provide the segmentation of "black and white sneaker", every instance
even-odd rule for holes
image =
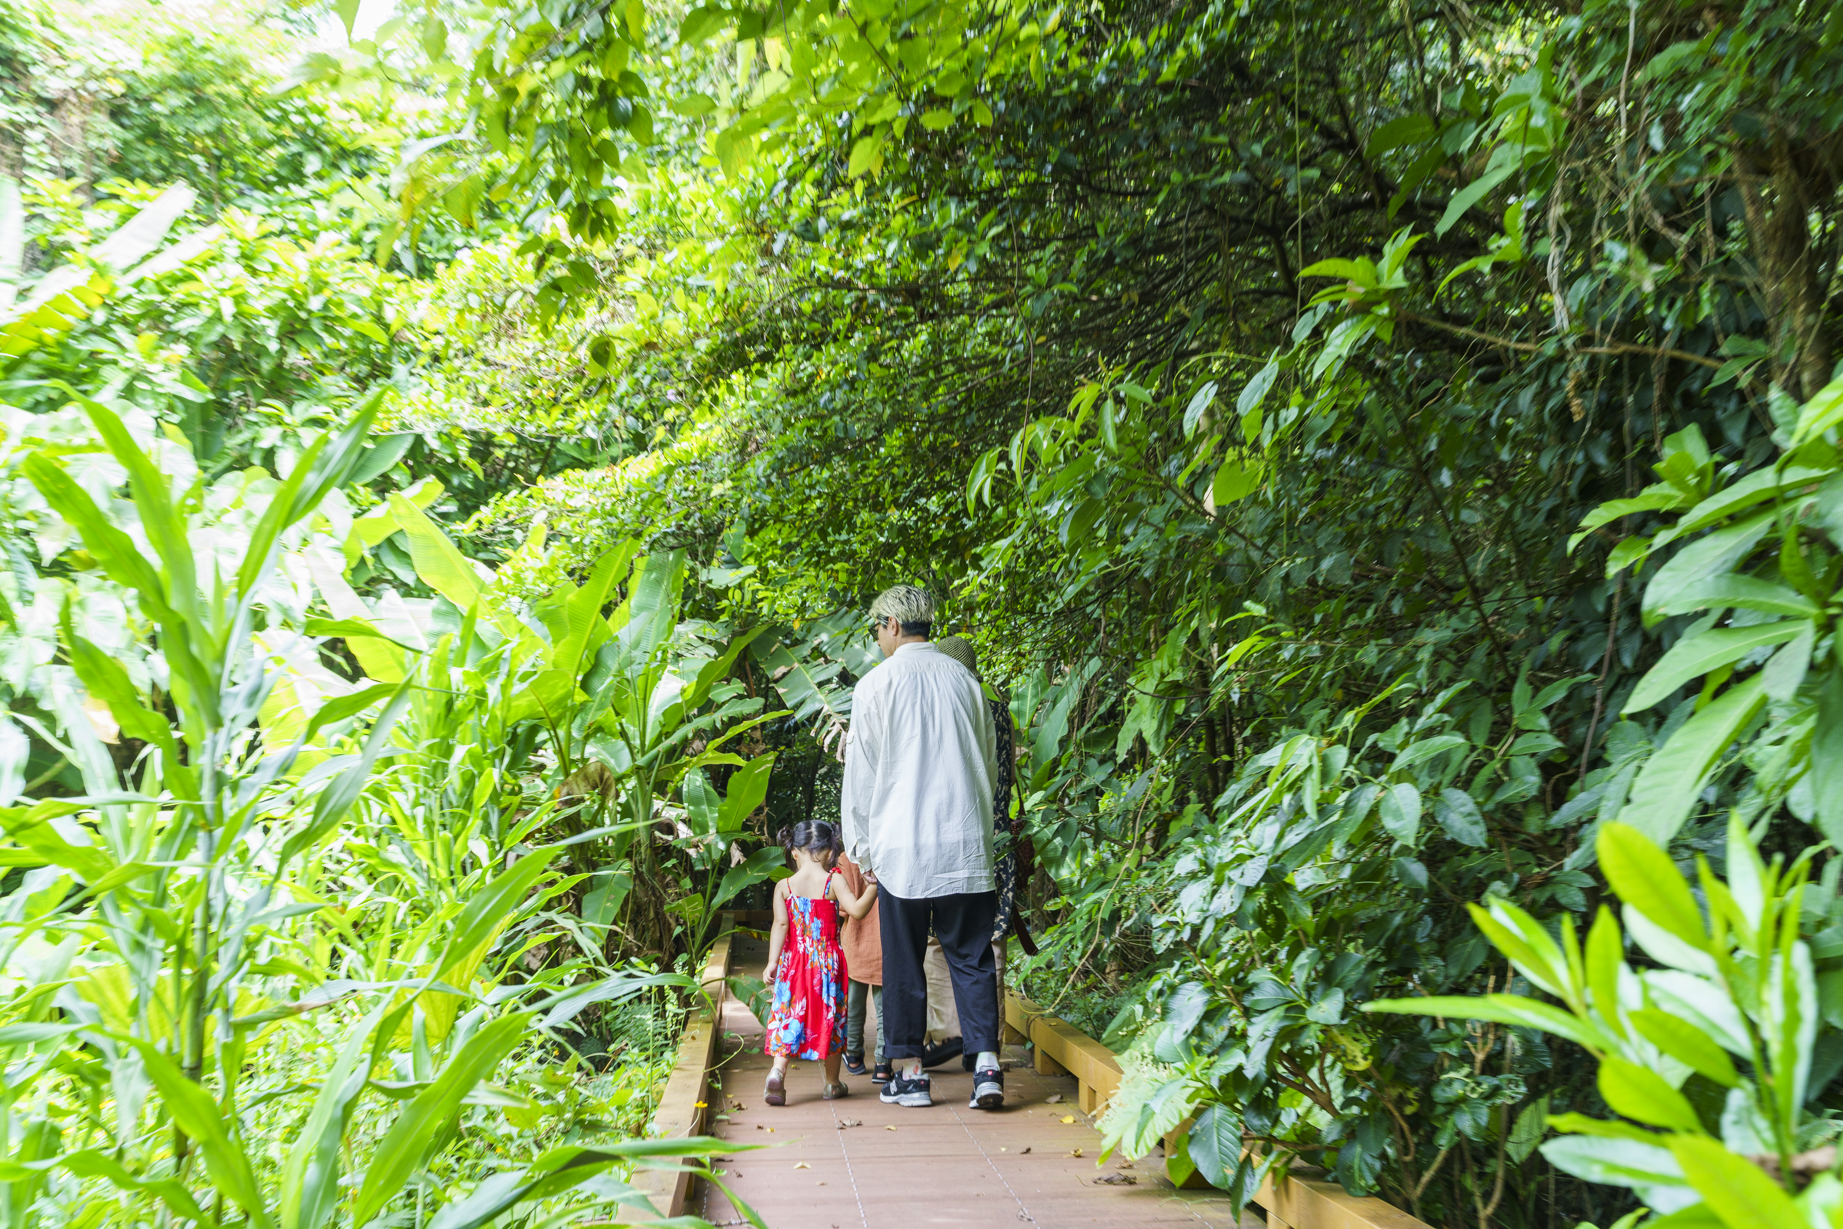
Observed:
[[[979,1070],[975,1073],[973,1093],[968,1107],[995,1111],[1003,1107],[1005,1097],[1002,1070],[993,1068]]]
[[[930,1078],[924,1073],[912,1078],[896,1072],[880,1089],[879,1098],[881,1102],[909,1107],[928,1107],[933,1104],[930,1089]]]

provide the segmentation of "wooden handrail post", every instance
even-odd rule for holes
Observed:
[[[1265,1179],[1252,1200],[1266,1211],[1270,1229],[1432,1229],[1426,1223],[1378,1198],[1348,1195],[1339,1185],[1294,1171]],[[1080,1108],[1087,1113],[1098,1113],[1119,1087],[1122,1072],[1114,1053],[1066,1022],[1012,992],[1005,995],[1006,1036],[1016,1033],[1032,1043],[1037,1071],[1047,1074],[1069,1073],[1078,1080]],[[1187,1130],[1186,1122],[1167,1137],[1167,1154],[1175,1147],[1177,1132]],[[1200,1177],[1183,1185],[1208,1186]]]
[[[677,1049],[677,1059],[665,1085],[652,1122],[651,1136],[658,1138],[686,1138],[704,1133],[710,1117],[708,1106],[710,1074],[721,1051],[722,1006],[727,994],[735,919],[732,913],[719,914],[719,935],[700,974],[699,985],[710,1001],[698,1005],[687,1018]],[[693,1175],[688,1171],[640,1170],[633,1175],[633,1186],[647,1195],[664,1218],[684,1215]],[[644,1209],[629,1209],[626,1215],[645,1219]]]

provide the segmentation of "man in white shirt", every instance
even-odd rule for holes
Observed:
[[[880,885],[880,927],[883,952],[885,1055],[897,1068],[880,1093],[881,1101],[909,1106],[931,1106],[930,1082],[921,1065],[928,1006],[923,957],[931,930],[948,961],[966,1052],[976,1053],[973,1106],[995,1110],[1003,1104],[996,969],[990,940],[996,915],[992,814],[996,732],[975,675],[930,644],[934,600],[919,587],[900,585],[881,593],[870,608],[878,646],[886,659],[855,686],[841,797],[846,853]]]

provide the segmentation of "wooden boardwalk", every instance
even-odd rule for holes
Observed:
[[[868,1077],[845,1077],[852,1095],[830,1103],[819,1098],[824,1074],[819,1063],[796,1062],[788,1075],[786,1107],[765,1106],[761,1088],[771,1061],[761,1053],[761,1028],[744,1005],[730,998],[724,1005],[725,1061],[711,1095],[715,1136],[768,1148],[736,1154],[717,1165],[733,1188],[774,1229],[903,1229],[910,1226],[954,1226],[969,1229],[1098,1226],[1137,1229],[1237,1229],[1225,1198],[1216,1192],[1176,1191],[1154,1157],[1135,1165],[1117,1158],[1097,1168],[1101,1136],[1077,1107],[1075,1079],[1035,1074],[1019,1048],[1007,1052],[1005,1109],[990,1112],[967,1108],[973,1078],[954,1061],[932,1072],[935,1105],[925,1110],[881,1104]],[[700,1185],[688,1210],[720,1226],[745,1224],[719,1189]],[[739,941],[735,968],[758,968],[766,959],[760,940]],[[1262,1223],[1250,1211],[1240,1224],[1252,1229]]]

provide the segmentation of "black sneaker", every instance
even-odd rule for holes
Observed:
[[[922,1058],[923,1069],[935,1067],[955,1057],[961,1056],[963,1049],[963,1042],[961,1037],[950,1037],[936,1044],[924,1046]]]
[[[924,1073],[912,1078],[896,1073],[881,1088],[879,1098],[883,1103],[898,1104],[907,1107],[928,1107],[932,1105],[929,1077]]]
[[[1005,1098],[1002,1069],[990,1068],[981,1070],[975,1073],[973,1093],[968,1108],[995,1110],[1002,1108]]]
[[[883,1085],[892,1077],[892,1064],[886,1061],[878,1061],[873,1069],[871,1080],[874,1085]]]
[[[845,1054],[843,1061],[845,1071],[855,1076],[865,1075],[867,1069],[862,1055]]]

